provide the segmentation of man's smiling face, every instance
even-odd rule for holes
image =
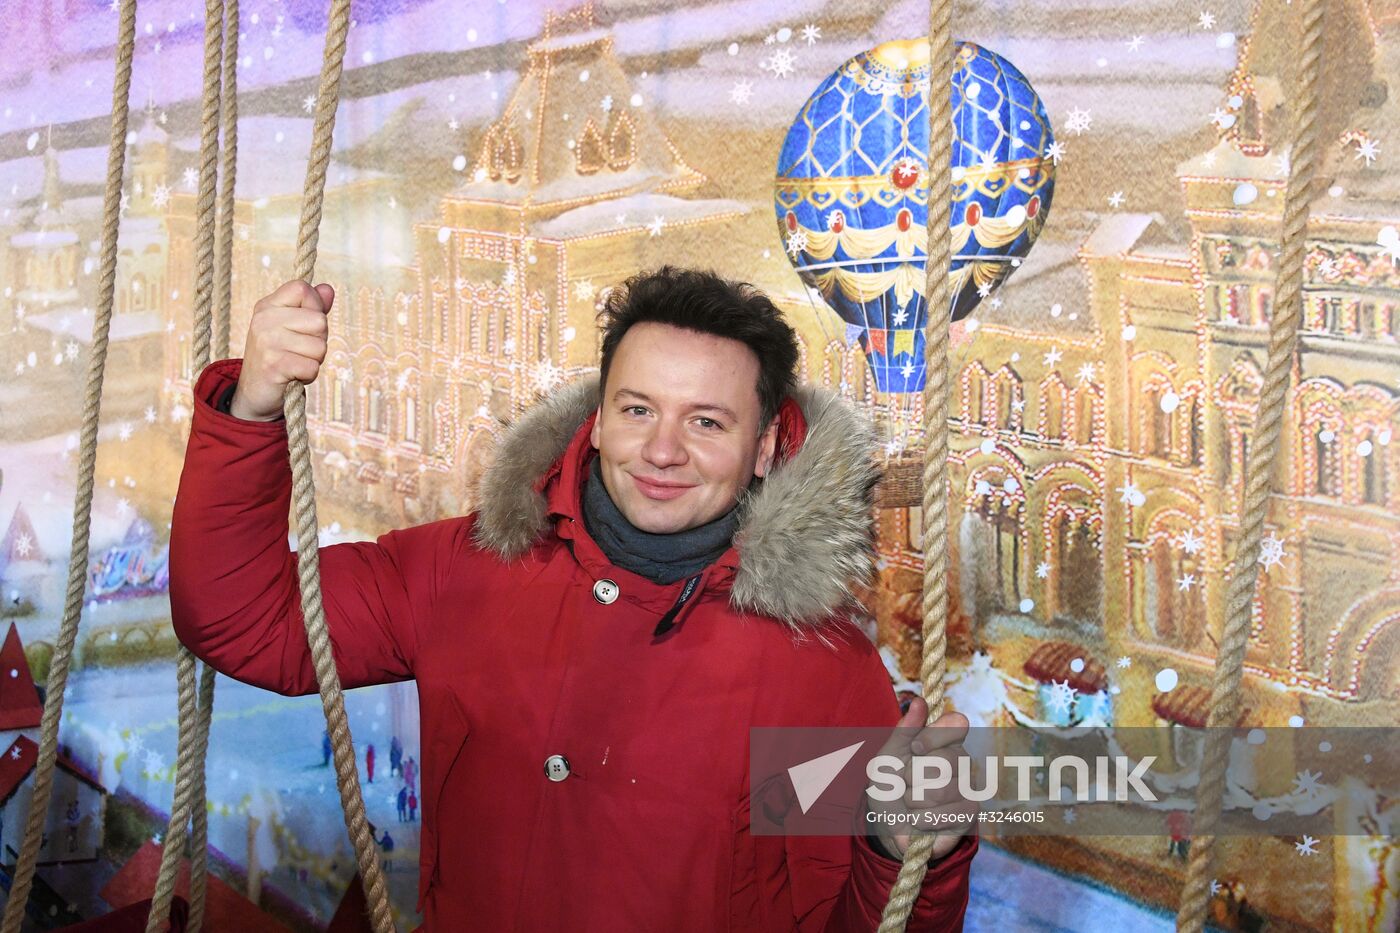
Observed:
[[[759,361],[748,346],[737,340],[649,321],[632,326],[616,346],[590,442],[598,449],[604,486],[623,515],[638,529],[651,533],[673,533],[704,525],[729,511],[755,476],[765,476],[771,465],[776,443],[777,419],[760,432]]]

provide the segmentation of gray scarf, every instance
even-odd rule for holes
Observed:
[[[602,478],[599,458],[594,455],[582,496],[583,516],[586,529],[611,563],[663,585],[676,582],[698,572],[718,558],[731,546],[739,518],[737,506],[714,520],[698,527],[670,534],[655,534],[636,529],[619,510],[607,491]]]

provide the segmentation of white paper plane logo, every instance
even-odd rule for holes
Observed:
[[[850,760],[863,745],[863,741],[790,767],[788,772],[798,798],[802,813],[805,814],[834,780]]]

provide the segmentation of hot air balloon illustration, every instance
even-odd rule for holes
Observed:
[[[777,164],[775,205],[780,235],[797,272],[858,333],[880,392],[921,392],[924,381],[925,280],[930,69],[928,39],[886,42],[847,61],[816,88],[789,129]],[[1044,226],[1053,191],[1052,129],[1043,104],[1025,77],[1005,59],[973,43],[959,42],[949,88],[953,107],[951,316],[961,320],[1020,263]]]

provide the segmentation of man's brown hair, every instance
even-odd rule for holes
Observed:
[[[639,273],[608,293],[599,316],[602,325],[600,393],[605,390],[610,363],[622,338],[631,327],[641,322],[655,322],[736,340],[748,346],[759,362],[758,395],[761,406],[759,429],[762,433],[796,383],[796,368],[799,356],[796,334],[770,299],[753,285],[728,280],[711,271],[664,266],[653,271]]]

